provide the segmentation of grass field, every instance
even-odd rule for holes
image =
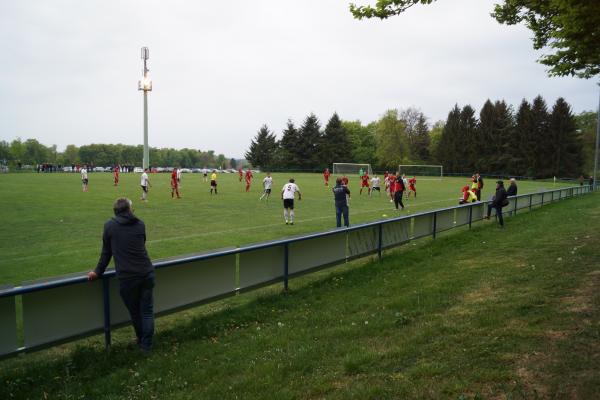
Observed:
[[[82,193],[79,174],[0,174],[0,213],[2,224],[0,235],[0,284],[14,284],[69,273],[86,271],[95,266],[100,249],[103,224],[112,214],[112,203],[116,197],[127,196],[134,201],[135,213],[146,222],[147,230],[147,245],[151,259],[156,259],[241,245],[328,229],[335,227],[335,218],[331,190],[324,188],[321,174],[293,174],[303,194],[303,200],[296,203],[296,225],[287,227],[283,222],[280,191],[289,174],[274,174],[274,192],[269,202],[258,200],[262,190],[262,174],[257,175],[250,193],[246,193],[236,174],[219,174],[219,195],[209,196],[209,183],[203,182],[201,174],[184,174],[182,181],[182,199],[174,200],[170,197],[169,174],[151,175],[152,187],[147,204],[140,201],[139,174],[121,174],[120,186],[113,187],[111,173],[90,173],[90,191]],[[441,180],[419,180],[417,186],[419,197],[408,201],[405,213],[428,210],[456,204],[462,187],[467,182],[467,178],[445,178]],[[385,196],[368,198],[364,192],[360,197],[358,178],[354,177],[349,185],[352,192],[350,222],[355,224],[399,215]],[[553,187],[552,182],[519,182],[520,194]],[[489,198],[494,192],[494,181],[487,180],[483,198]]]
[[[555,203],[508,220],[506,230],[496,229],[493,222],[478,223],[472,230],[446,234],[435,240],[424,239],[385,254],[383,262],[358,261],[290,281],[292,290],[283,296],[280,284],[157,320],[156,348],[148,358],[129,347],[131,328],[116,331],[112,351],[104,351],[100,337],[30,355],[0,362],[0,399],[425,399],[524,399],[549,398],[596,399],[600,390],[600,233],[600,193]]]

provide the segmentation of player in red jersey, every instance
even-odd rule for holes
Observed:
[[[114,167],[114,186],[117,186],[119,182],[119,167],[118,165]]]
[[[343,177],[342,175],[341,181],[342,179],[342,183],[344,186],[348,186],[349,181],[347,177],[344,175]]]
[[[390,202],[394,202],[395,186],[396,180],[396,176],[393,174],[389,174],[388,177],[389,184],[389,188]]]
[[[253,177],[252,173],[250,169],[247,169],[245,175],[245,180],[246,186],[245,191],[248,192],[249,192],[251,183]]]
[[[328,186],[329,176],[330,178],[330,172],[328,168],[326,168],[323,174],[324,178],[325,186]]]
[[[239,180],[241,183],[243,176],[243,171],[241,167],[240,167],[238,171],[239,175]]]
[[[409,191],[407,197],[409,198],[411,193],[415,193],[414,194],[415,199],[417,195],[416,186],[416,178],[413,176],[414,177],[408,180]]]
[[[366,187],[368,191],[369,196],[371,191],[369,183],[369,177],[368,173],[365,172],[361,178],[361,186],[359,194],[361,195],[362,193],[363,188]]]
[[[176,194],[178,199],[181,198],[178,190],[179,184],[177,177],[177,168],[174,168],[171,174],[171,195],[173,199],[175,194]]]

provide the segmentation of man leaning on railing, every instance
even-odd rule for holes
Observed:
[[[144,223],[133,214],[132,201],[126,198],[118,198],[113,205],[114,217],[105,223],[104,227],[102,251],[96,268],[88,273],[88,279],[92,281],[102,276],[112,256],[114,257],[115,271],[120,283],[120,294],[125,305],[129,312],[137,339],[137,344],[143,352],[147,352],[151,350],[154,330],[153,299],[154,277],[154,267],[149,257],[145,246],[146,236]]]

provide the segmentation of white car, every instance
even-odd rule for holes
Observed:
[[[101,167],[96,167],[92,170],[95,172],[104,172],[105,170],[105,168]]]
[[[134,173],[143,173],[144,171],[144,169],[140,167],[135,167],[134,169]]]
[[[183,173],[189,173],[193,171],[187,168],[182,168],[180,171]]]

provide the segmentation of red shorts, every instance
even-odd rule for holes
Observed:
[[[367,182],[362,182],[361,185],[361,187],[369,187],[369,183]]]
[[[409,185],[409,190],[415,192],[416,192],[416,190],[415,186]]]

